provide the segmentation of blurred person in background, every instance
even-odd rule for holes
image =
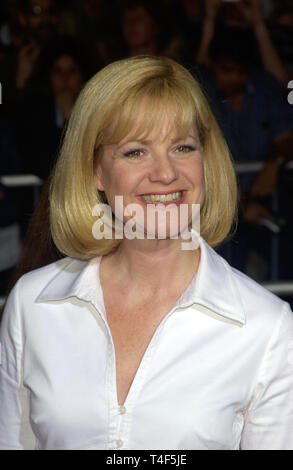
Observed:
[[[241,202],[242,216],[236,238],[229,244],[228,251],[231,263],[242,270],[252,269],[247,272],[259,280],[267,279],[269,272],[267,261],[270,257],[271,235],[269,231],[261,226],[263,219],[275,220],[271,210],[271,198],[276,190],[279,172],[292,153],[293,108],[288,105],[287,91],[278,80],[259,66],[259,61],[252,51],[258,51],[261,57],[260,47],[251,31],[245,28],[233,28],[221,25],[213,28],[213,34],[206,43],[206,32],[203,28],[202,51],[206,46],[205,65],[198,68],[198,77],[206,91],[208,98],[236,162],[259,161],[266,163],[265,168],[257,178],[251,191],[254,175],[245,175],[239,178],[242,188],[243,197]],[[252,262],[249,269],[249,253],[259,261]],[[272,182],[270,191],[264,190],[268,180]],[[199,53],[198,60],[204,59]]]
[[[143,0],[130,0],[122,3],[121,20],[122,18],[122,33],[127,49],[128,56],[142,55],[149,54],[158,55],[161,48],[159,34],[160,36],[160,26],[159,9],[158,4],[152,1],[148,2]]]
[[[121,34],[121,30],[118,12],[119,10],[118,6],[119,0],[112,0],[110,3],[105,0],[73,0],[70,4],[70,10],[64,10],[63,23],[65,24],[67,32],[78,40],[81,46],[91,55],[90,59],[94,67],[93,73],[95,72],[110,62],[119,58],[126,54],[122,46],[123,40]]]
[[[100,22],[102,17],[104,16],[105,4],[105,0],[76,0],[76,3],[82,16],[81,21],[84,21],[86,27],[92,26],[93,27]]]
[[[68,38],[60,38],[54,44],[52,48],[44,58],[43,71],[47,84],[46,93],[41,94],[35,93],[31,95],[20,104],[16,118],[17,136],[17,143],[23,162],[24,172],[35,174],[41,178],[46,179],[54,162],[54,158],[59,146],[64,127],[69,117],[76,98],[83,84],[89,73],[88,66],[84,52],[75,40]]]
[[[28,0],[24,2],[25,6],[21,18],[24,30],[33,37],[41,42],[46,41],[61,32],[62,33],[60,21],[58,13],[57,4],[56,0]]]
[[[293,2],[288,0],[289,1],[275,2],[274,9],[270,17],[269,16],[268,24],[270,31],[271,36],[274,43],[277,48],[280,55],[287,68],[290,80],[293,79]]]
[[[25,95],[37,90],[42,91],[45,83],[40,68],[41,58],[45,49],[49,47],[51,42],[58,36],[63,34],[64,30],[58,8],[58,3],[54,0],[26,0],[21,2],[17,2],[10,10],[10,17],[13,21],[15,25],[15,29],[12,44],[9,71],[10,78],[7,82],[6,87],[6,91],[7,101],[13,105],[15,103]]]
[[[205,5],[205,13],[203,25],[201,42],[196,60],[199,63],[204,63],[208,64],[210,60],[209,55],[209,46],[214,36],[216,27],[218,23],[222,24],[229,28],[252,32],[255,39],[258,53],[265,71],[273,75],[282,85],[287,86],[289,76],[288,71],[271,39],[269,31],[264,20],[262,4],[261,0],[241,0],[237,2],[222,2],[222,0],[206,0]],[[254,54],[255,50],[251,50],[249,54]]]
[[[74,13],[76,24],[75,23],[76,31],[75,35],[82,43],[88,46],[93,43],[94,38],[100,28],[103,28],[107,16],[114,7],[115,9],[115,0],[111,2],[111,6],[103,0],[76,0],[72,2],[72,10]],[[118,25],[120,23],[116,20]]]
[[[232,151],[236,162],[255,161],[266,161],[270,153],[276,137],[293,129],[293,108],[288,105],[287,96],[288,92],[273,76],[267,73],[261,68],[252,53],[256,48],[255,40],[249,31],[242,31],[224,27],[220,27],[215,34],[209,48],[209,60],[208,65],[200,64],[197,69],[223,131]]]
[[[195,51],[198,51],[200,40],[205,8],[204,0],[172,0],[169,2],[169,9],[172,15],[172,21],[176,26],[179,34],[185,43],[183,60],[186,65],[194,64],[195,56]]]
[[[89,75],[88,66],[85,53],[73,38],[60,38],[55,42],[53,47],[44,58],[43,71],[47,86],[45,92],[30,93],[14,109],[15,116],[14,121],[17,148],[20,156],[24,173],[36,175],[42,180],[46,180],[53,166],[62,138],[63,132],[65,128],[76,98],[84,82]],[[21,227],[23,236],[26,231],[29,218],[33,210],[33,200],[31,191],[27,191],[23,196],[21,202],[22,208]]]
[[[22,25],[24,33],[24,41],[18,53],[16,70],[15,85],[17,89],[24,89],[32,78],[36,69],[41,52],[41,48],[48,44],[48,42],[58,34],[60,25],[57,12],[57,5],[55,0],[28,0],[20,15],[20,22]]]
[[[163,2],[159,3],[152,0],[128,0],[121,2],[120,8],[121,28],[127,56],[148,55],[164,55],[179,61],[182,61],[183,52],[185,45],[183,40],[167,13],[167,5]]]

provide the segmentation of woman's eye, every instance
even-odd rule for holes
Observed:
[[[143,150],[139,149],[133,149],[135,150],[130,150],[126,152],[125,152],[122,154],[126,157],[135,158],[133,159],[141,157],[143,154]]]
[[[185,145],[180,145],[176,147],[175,151],[177,152],[188,153],[193,151],[196,150],[194,146],[183,144]]]

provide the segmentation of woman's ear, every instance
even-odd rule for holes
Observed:
[[[102,169],[100,165],[97,165],[96,171],[95,174],[95,181],[96,189],[100,191],[104,191],[103,176]]]

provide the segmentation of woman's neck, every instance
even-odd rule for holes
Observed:
[[[125,286],[130,286],[134,290],[142,290],[146,293],[162,293],[166,294],[171,293],[180,286],[185,288],[189,284],[197,271],[200,259],[200,249],[192,250],[182,250],[181,245],[181,240],[176,239],[172,240],[123,240],[116,251],[104,258],[105,265],[108,264],[108,272],[112,271],[115,276],[115,282]]]
[[[244,97],[244,91],[242,91],[240,92],[235,94],[227,98],[227,99],[230,103],[232,107],[235,112],[238,112],[242,104]]]

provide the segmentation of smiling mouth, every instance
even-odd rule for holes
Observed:
[[[140,197],[144,202],[153,204],[155,203],[159,203],[168,204],[174,202],[176,203],[182,199],[183,193],[182,191],[178,191],[180,192],[176,192],[167,194],[155,194],[141,195]]]

